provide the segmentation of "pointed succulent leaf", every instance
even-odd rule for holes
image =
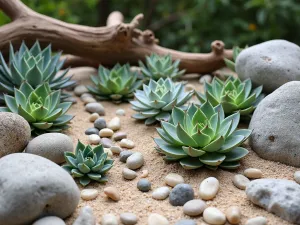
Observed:
[[[214,153],[209,153],[205,154],[199,158],[201,162],[207,165],[213,166],[217,166],[219,165],[225,160],[226,156],[223,154],[212,152]]]
[[[246,156],[249,152],[247,149],[241,147],[237,147],[233,149],[230,152],[226,153],[226,160],[225,158],[224,162],[231,162],[238,161]]]
[[[187,157],[180,160],[180,162],[181,166],[185,169],[197,169],[203,166],[204,164],[197,158]]]

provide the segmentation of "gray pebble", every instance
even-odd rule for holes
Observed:
[[[32,225],[65,225],[65,223],[61,218],[54,216],[46,216],[48,217],[44,217],[34,222]]]
[[[136,178],[137,177],[137,173],[134,171],[127,168],[124,168],[122,172],[123,177],[128,180],[132,180]]]
[[[86,111],[87,111],[91,113],[95,113],[95,112],[99,114],[100,115],[105,115],[105,110],[103,106],[101,105],[103,104],[97,103],[88,103],[85,107]]]
[[[118,146],[114,145],[115,146],[111,146],[110,149],[111,150],[113,154],[120,154],[122,150],[122,148]]]
[[[93,211],[91,207],[90,206],[86,206],[82,208],[78,217],[73,224],[74,225],[96,225],[96,219],[93,213]]]
[[[106,122],[104,118],[99,118],[95,120],[94,123],[94,127],[98,129],[99,130],[100,130],[107,127]]]
[[[74,94],[78,96],[80,96],[85,93],[88,93],[89,92],[87,88],[83,85],[79,85],[75,87],[74,90]]]
[[[126,139],[127,138],[127,134],[124,132],[119,132],[115,133],[113,137],[114,141],[119,141],[123,139]]]
[[[138,189],[143,192],[148,192],[151,188],[151,183],[146,179],[142,179],[138,181],[137,186]]]
[[[120,214],[120,218],[121,222],[125,225],[132,225],[136,224],[138,220],[137,216],[133,213],[127,213],[129,212]]]
[[[74,97],[67,97],[69,98],[65,98],[61,101],[64,102],[71,102],[72,104],[76,104],[77,103],[77,99]]]
[[[187,219],[183,219],[179,221],[174,225],[197,225],[196,221]]]
[[[113,146],[113,143],[110,139],[106,138],[102,138],[100,142],[103,146],[105,148],[109,148]]]
[[[83,93],[80,97],[81,101],[82,100],[87,97],[94,97],[89,93]]]
[[[169,201],[171,205],[176,206],[182,206],[187,202],[193,199],[194,199],[194,191],[190,184],[177,184],[172,190],[169,196]]]
[[[120,161],[124,163],[126,163],[128,157],[132,155],[134,152],[133,152],[129,150],[124,150],[126,151],[122,151],[120,154]]]
[[[97,136],[99,134],[99,130],[98,129],[93,127],[94,128],[88,128],[85,132],[86,135],[96,134]]]
[[[132,170],[138,169],[143,166],[144,162],[144,158],[142,154],[143,153],[137,152],[133,154],[127,158],[126,163],[126,164],[129,169],[134,169]]]

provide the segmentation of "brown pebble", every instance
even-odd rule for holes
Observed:
[[[146,178],[149,174],[148,170],[143,170],[141,176],[142,178]]]
[[[226,211],[226,217],[230,224],[239,224],[241,220],[241,213],[240,209],[236,206],[233,206],[229,207]]]
[[[104,187],[104,192],[107,196],[108,197],[115,201],[119,201],[120,199],[120,195],[118,190],[114,187],[106,187],[105,189]]]

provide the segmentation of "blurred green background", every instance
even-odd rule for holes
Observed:
[[[246,45],[250,46],[257,43],[272,39],[285,39],[295,43],[300,44],[300,6],[300,0],[22,0],[26,5],[38,12],[67,22],[92,26],[104,26],[109,13],[115,10],[120,10],[124,15],[127,23],[138,13],[143,13],[145,17],[140,27],[142,29],[150,29],[154,31],[162,46],[189,52],[205,52],[210,51],[210,45],[213,40],[223,40],[228,48],[237,45],[243,47]],[[1,11],[0,18],[1,25],[10,21]]]

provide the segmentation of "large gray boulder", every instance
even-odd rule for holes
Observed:
[[[287,41],[283,40],[271,40],[263,43],[252,46],[242,51],[238,56],[236,60],[236,64],[235,68],[238,75],[243,80],[250,78],[255,86],[263,85],[264,91],[269,93],[273,91],[278,88],[285,83],[291,81],[300,80],[300,47],[297,45]]]
[[[0,159],[0,224],[11,225],[25,225],[30,224],[34,221],[43,216],[56,216],[61,218],[65,218],[72,214],[78,205],[80,197],[80,192],[72,177],[63,169],[59,166],[51,161],[42,157],[36,155],[24,153],[14,153],[6,156]]]
[[[250,182],[246,189],[246,194],[248,199],[253,203],[282,218],[283,219],[296,224],[300,224],[300,185],[292,181],[279,179],[259,179]]]
[[[293,81],[285,84],[262,100],[255,111],[248,128],[253,130],[249,140],[249,143],[253,150],[261,157],[265,159],[284,163],[293,166],[300,167],[300,140],[299,136],[300,132],[300,115],[299,111],[300,103],[300,81]]]

